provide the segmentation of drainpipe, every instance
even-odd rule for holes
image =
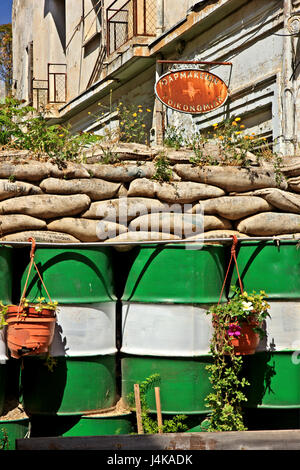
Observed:
[[[295,155],[295,95],[293,73],[293,38],[289,34],[288,25],[288,21],[292,14],[292,0],[283,0],[283,12],[284,26],[283,47],[283,65],[282,69],[283,79],[282,110],[282,132],[283,136],[282,149],[284,155]]]

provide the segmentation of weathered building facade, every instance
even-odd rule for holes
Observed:
[[[167,0],[14,0],[13,13],[14,96],[38,107],[47,104],[49,115],[59,122],[71,124],[74,132],[88,130],[100,131],[108,120],[117,119],[117,114],[107,113],[95,118],[99,111],[98,103],[125,101],[148,107],[152,111],[147,124],[151,142],[161,143],[165,126],[173,124],[189,130],[206,128],[228,116],[240,116],[248,132],[253,132],[275,142],[275,150],[284,155],[295,155],[299,154],[300,128],[299,120],[300,26],[300,0],[182,0],[177,2]],[[171,65],[157,62],[163,60],[230,62],[231,66],[219,65],[209,66],[209,70],[224,80],[231,91],[224,106],[208,113],[193,116],[167,109],[156,99],[154,91],[155,80]]]

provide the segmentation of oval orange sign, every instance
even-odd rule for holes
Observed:
[[[210,72],[193,69],[183,69],[172,71],[165,74],[159,78],[155,85],[155,93],[159,100],[168,107],[174,110],[185,113],[194,114],[202,114],[213,110],[223,105],[228,97],[228,89],[225,83],[218,77]]]

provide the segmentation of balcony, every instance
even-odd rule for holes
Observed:
[[[122,0],[115,0],[107,9],[107,51],[108,55],[112,54],[134,37],[156,37],[156,0],[129,0],[125,2]]]

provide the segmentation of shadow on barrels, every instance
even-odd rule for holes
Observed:
[[[30,437],[58,437],[62,436],[76,426],[79,422],[81,418],[81,415],[57,416],[59,415],[51,416],[45,416],[35,415],[31,417],[31,430]]]
[[[71,252],[65,251],[62,253],[54,256],[43,264],[37,263],[38,268],[42,277],[47,270],[63,261],[76,261],[88,266],[96,275],[101,282],[104,289],[108,297],[111,297],[111,293],[107,283],[111,280],[106,276],[104,276],[96,264],[92,260],[80,253],[73,251]],[[27,292],[29,292],[36,286],[38,291],[35,293],[35,297],[43,296],[43,287],[37,273],[35,273],[30,281],[28,285]]]
[[[275,360],[271,361],[273,356],[272,352],[259,352],[253,355],[244,356],[243,367],[243,374],[249,382],[250,386],[245,387],[244,392],[247,398],[247,407],[256,407],[262,404],[265,397],[274,394],[272,387],[272,378],[276,375]]]
[[[36,414],[56,414],[59,410],[61,406],[67,382],[67,365],[65,357],[56,357],[54,366],[50,367],[52,362],[48,363],[47,358],[33,357],[23,358],[23,366],[21,374],[21,379],[23,398],[23,404],[25,412],[29,415]]]

